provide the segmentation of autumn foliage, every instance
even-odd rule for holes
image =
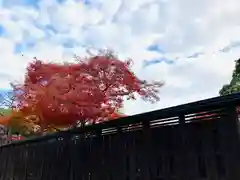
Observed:
[[[20,84],[14,84],[13,87],[14,102],[12,106],[23,114],[23,116],[36,115],[35,123],[39,124],[41,127],[56,126],[70,126],[74,125],[78,122],[84,123],[87,121],[94,122],[98,121],[98,122],[121,117],[117,112],[123,105],[124,98],[131,99],[135,99],[137,94],[145,100],[152,102],[159,101],[158,91],[162,84],[161,82],[156,82],[150,83],[146,81],[138,79],[130,69],[132,64],[131,60],[122,61],[112,54],[106,53],[86,58],[76,58],[77,63],[69,64],[44,63],[44,62],[36,59],[28,65],[24,83]]]
[[[10,121],[12,116],[10,115],[3,115],[5,116],[0,116],[0,124],[6,126],[8,125]]]

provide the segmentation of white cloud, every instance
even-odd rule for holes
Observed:
[[[163,80],[167,83],[161,91],[161,101],[153,105],[146,104],[140,100],[126,103],[125,112],[131,114],[137,113],[197,100],[218,95],[218,91],[223,84],[229,81],[234,64],[234,60],[240,56],[240,47],[236,47],[230,51],[225,53],[219,51],[235,42],[240,41],[240,3],[236,0],[229,0],[227,4],[224,0],[214,0],[210,1],[204,0],[199,1],[185,0],[133,0],[129,1],[123,0],[94,0],[88,5],[81,3],[84,1],[68,0],[61,4],[54,0],[40,0],[37,8],[27,6],[23,6],[19,3],[11,6],[0,8],[0,23],[5,29],[4,37],[0,38],[0,51],[1,55],[0,66],[1,83],[0,88],[7,88],[9,82],[15,79],[23,79],[24,69],[32,57],[57,61],[65,60],[74,54],[83,55],[85,47],[109,47],[117,51],[121,57],[131,57],[135,63],[133,69],[139,77],[150,80]],[[143,68],[142,61],[161,58],[162,56],[176,61],[172,64],[160,63]],[[15,52],[15,43],[27,43],[26,48],[22,50],[23,56]],[[157,51],[150,51],[146,48],[155,43],[164,53]],[[203,53],[196,58],[189,59],[187,56],[200,52]],[[63,46],[72,41],[72,49]]]

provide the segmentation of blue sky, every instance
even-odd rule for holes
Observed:
[[[240,55],[240,7],[238,0],[229,0],[227,5],[224,0],[201,1],[181,0],[135,0],[129,1],[119,0],[22,0],[0,0],[0,51],[1,55],[0,66],[0,92],[10,88],[9,83],[15,81],[23,82],[26,65],[35,57],[48,61],[60,62],[67,61],[73,62],[73,55],[86,56],[86,48],[110,48],[116,51],[122,59],[131,57],[134,62],[133,71],[140,77],[147,80],[162,80],[166,84],[161,91],[161,101],[155,105],[147,104],[141,100],[126,102],[125,113],[133,114],[211,97],[218,95],[218,91],[222,85],[230,80],[235,61]]]

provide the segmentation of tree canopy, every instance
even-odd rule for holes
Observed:
[[[119,109],[123,106],[123,102],[125,98],[130,99],[136,99],[137,95],[141,97],[145,100],[153,103],[159,100],[159,89],[164,84],[161,82],[149,82],[139,79],[131,70],[132,60],[130,59],[123,61],[111,52],[107,51],[85,58],[76,57],[77,63],[66,63],[62,64],[52,63],[47,63],[41,60],[36,59],[29,64],[26,70],[25,82],[17,84],[12,84],[13,92],[11,106],[13,112],[11,119],[22,119],[21,127],[29,127],[33,130],[36,126],[42,129],[57,127],[68,127],[75,126],[78,122],[83,123],[89,122],[94,123],[118,118],[125,115],[119,113]],[[5,122],[8,117],[6,117],[1,119]],[[15,120],[15,126],[17,124]]]
[[[234,62],[236,62],[235,64],[235,68],[232,74],[232,78],[229,84],[223,85],[223,86],[219,92],[219,93],[221,96],[235,93],[240,92],[240,59],[239,59]]]

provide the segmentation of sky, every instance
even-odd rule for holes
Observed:
[[[155,80],[164,81],[165,85],[160,91],[160,102],[153,104],[145,102],[140,99],[135,101],[127,101],[123,110],[125,114],[135,114],[181,104],[217,96],[222,85],[229,82],[234,65],[234,61],[240,57],[240,5],[239,0],[231,0],[227,2],[222,0],[134,0],[10,0],[0,0],[0,92],[10,89],[9,82],[23,81],[26,65],[35,57],[46,61],[50,60],[56,62],[73,61],[73,55],[86,56],[86,48],[98,49],[103,48],[110,48],[119,54],[120,59],[132,58],[134,62],[132,69],[138,77],[151,81]]]

